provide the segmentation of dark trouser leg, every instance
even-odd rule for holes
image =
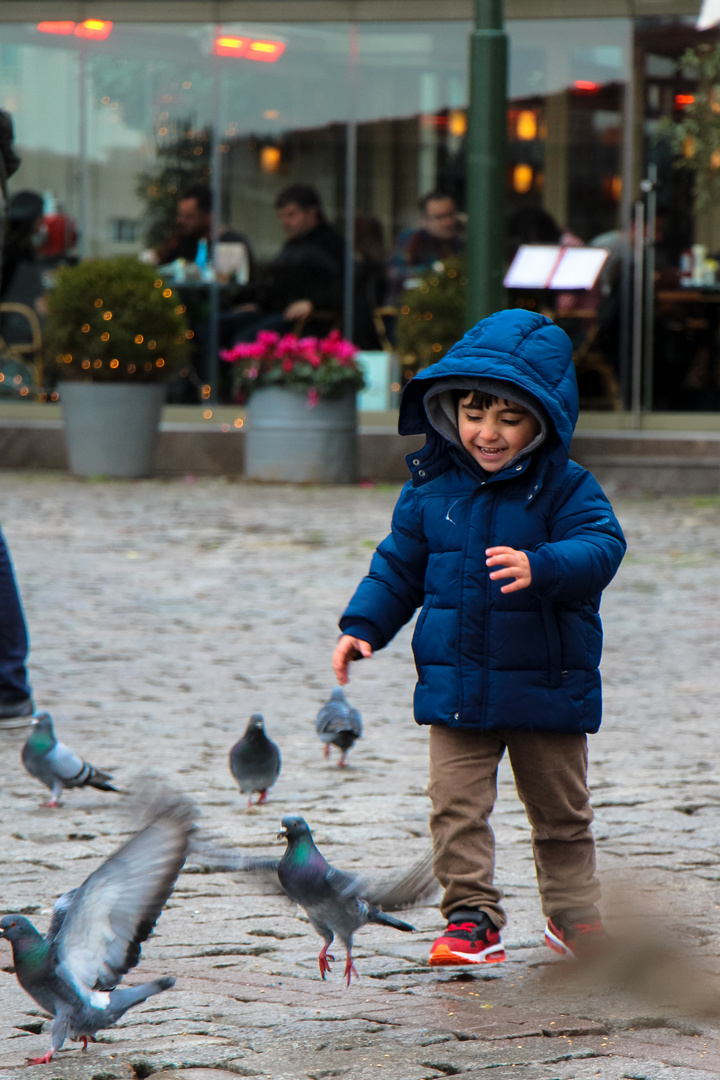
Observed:
[[[503,739],[494,734],[459,731],[434,725],[430,731],[430,778],[429,793],[432,801],[431,828],[433,841],[435,874],[445,891],[441,906],[442,915],[447,918],[457,909],[480,909],[486,912],[499,929],[505,924],[506,917],[500,902],[503,892],[493,884],[495,840],[488,821],[497,794],[497,769],[505,748]]]
[[[600,886],[595,873],[595,847],[591,827],[593,816],[587,785],[587,737],[583,734],[560,734],[522,731],[501,733],[506,741],[519,797],[524,804],[532,830],[532,839],[538,885],[541,896],[543,912],[546,916],[568,909],[590,909],[600,897]]]
[[[8,549],[0,530],[0,706],[8,705],[31,698],[31,691],[27,678],[25,665],[28,649],[28,639],[23,611]]]

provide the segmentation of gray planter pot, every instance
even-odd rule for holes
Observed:
[[[280,387],[269,387],[254,391],[248,403],[245,454],[245,474],[250,480],[303,483],[351,483],[357,481],[357,426],[356,395],[353,390],[338,399],[322,400],[310,408],[304,393]]]
[[[166,395],[166,384],[92,383],[68,382],[61,385],[60,392],[70,472],[79,476],[142,477],[151,475],[154,470],[161,414]]]

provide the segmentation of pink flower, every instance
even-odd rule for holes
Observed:
[[[250,367],[247,372],[247,378],[254,379],[258,377],[259,372],[257,367]]]
[[[317,391],[314,387],[308,388],[307,397],[307,404],[309,408],[314,408],[318,404],[319,400],[319,395]]]
[[[282,361],[282,370],[287,373],[292,372],[293,368],[293,359],[287,358]]]

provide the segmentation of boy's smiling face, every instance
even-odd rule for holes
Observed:
[[[483,397],[483,405],[479,408],[474,402],[478,396],[472,392],[460,400],[458,411],[458,426],[460,439],[464,448],[485,471],[492,472],[499,471],[517,454],[531,443],[541,431],[539,421],[529,410],[517,403],[502,399]]]

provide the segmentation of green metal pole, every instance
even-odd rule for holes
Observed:
[[[503,0],[475,0],[475,27],[470,39],[470,79],[467,174],[468,248],[468,281],[466,293],[466,322],[468,327],[506,305],[503,286],[505,233],[507,51],[507,36],[503,29]]]

